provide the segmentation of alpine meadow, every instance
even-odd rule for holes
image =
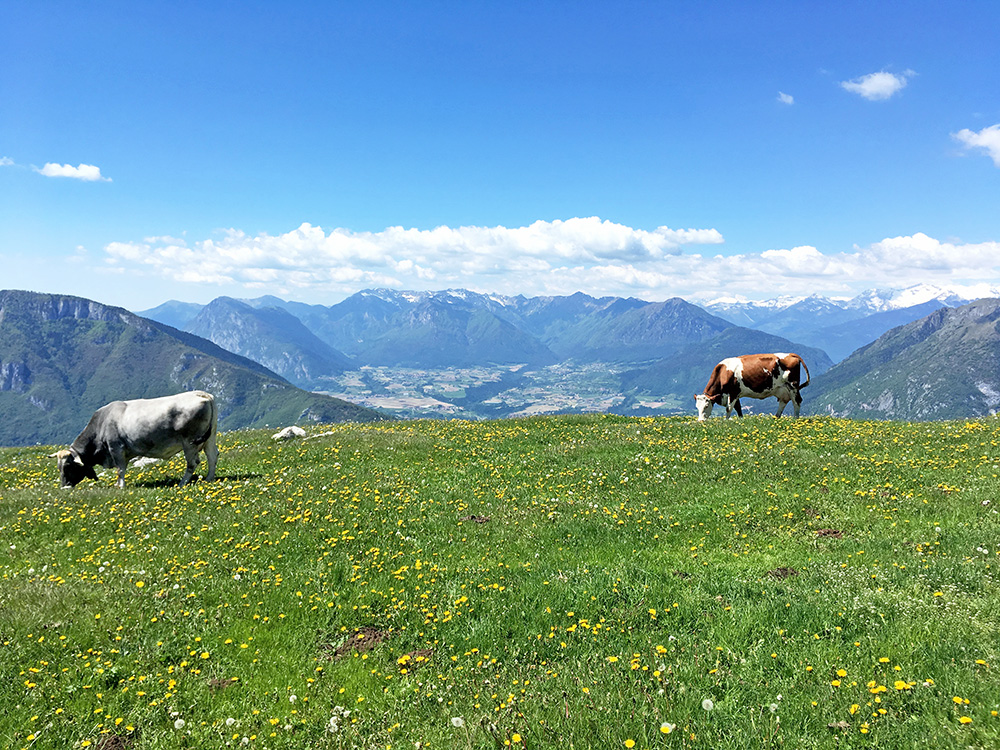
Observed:
[[[131,469],[125,490],[116,489],[111,471],[71,491],[58,490],[50,446],[0,449],[0,668],[0,743],[11,748],[752,748],[985,748],[1000,745],[998,680],[1000,616],[999,422],[994,418],[932,423],[850,421],[835,418],[711,420],[580,415],[494,421],[423,421],[313,426],[301,440],[280,442],[261,430],[222,433],[218,480],[177,487],[182,458]]]

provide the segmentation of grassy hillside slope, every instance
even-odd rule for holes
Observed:
[[[224,433],[218,481],[177,488],[181,461],[130,470],[126,490],[115,490],[110,473],[73,491],[59,491],[48,448],[0,449],[0,671],[0,734],[8,747],[527,748],[996,747],[1000,742],[996,670],[1000,660],[998,465],[999,422],[992,420],[919,424],[759,417],[697,424],[692,418],[648,419],[592,416],[486,422],[409,422],[315,428],[309,440],[277,445],[263,432]]]

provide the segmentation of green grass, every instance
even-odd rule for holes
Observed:
[[[264,431],[223,434],[218,481],[177,488],[182,460],[129,470],[125,491],[114,489],[112,473],[69,492],[58,489],[50,448],[0,449],[0,728],[0,746],[15,748],[475,748],[997,747],[1000,743],[1000,613],[999,421],[916,424],[754,417],[739,421],[575,416],[489,422],[415,422],[335,426],[309,440],[276,445]]]

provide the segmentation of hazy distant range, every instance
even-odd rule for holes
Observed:
[[[271,296],[240,300],[221,296],[205,306],[175,300],[138,314],[210,340],[221,347],[259,363],[302,388],[329,393],[401,416],[488,417],[558,412],[607,411],[631,414],[690,412],[693,393],[701,390],[713,364],[727,355],[760,351],[796,351],[805,358],[817,387],[806,393],[806,413],[819,403],[824,372],[893,329],[925,318],[936,311],[964,306],[977,296],[1000,296],[1000,290],[951,288],[922,285],[900,290],[872,290],[849,300],[816,296],[758,301],[722,298],[698,306],[679,298],[658,302],[616,297],[595,298],[581,293],[558,297],[512,297],[459,290],[412,292],[377,289],[362,291],[334,305],[308,305]],[[758,402],[750,408],[771,409],[771,405]]]

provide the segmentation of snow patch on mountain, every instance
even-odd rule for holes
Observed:
[[[957,285],[941,286],[929,284],[921,284],[901,289],[875,289],[867,290],[852,298],[826,297],[815,295],[794,297],[786,296],[763,300],[751,300],[741,296],[721,296],[703,304],[705,309],[726,319],[740,318],[745,321],[757,321],[768,315],[783,311],[795,305],[823,303],[864,314],[871,314],[908,308],[935,300],[948,307],[956,307],[978,299],[1000,297],[1000,286],[984,283],[973,285]]]

